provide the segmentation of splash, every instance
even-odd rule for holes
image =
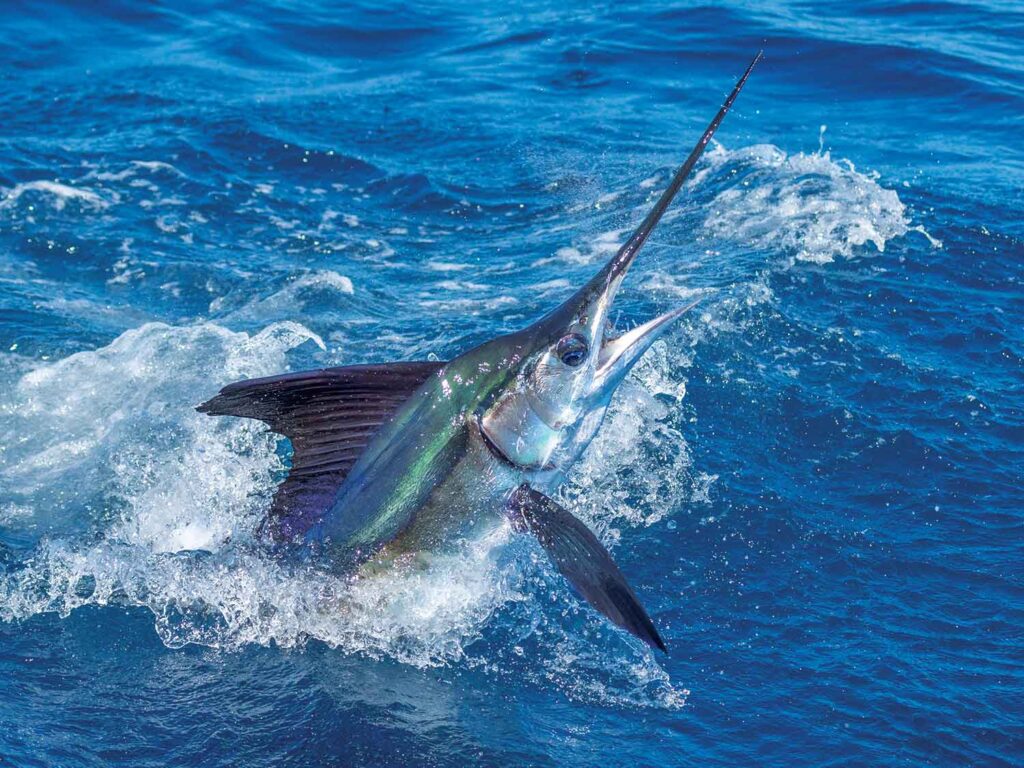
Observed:
[[[912,230],[906,207],[895,191],[881,186],[878,174],[861,172],[848,160],[834,161],[828,151],[790,154],[772,145],[757,145],[730,151],[717,144],[706,153],[706,165],[694,178],[693,185],[706,184],[717,193],[709,204],[703,227],[716,237],[745,243],[757,249],[788,253],[798,261],[827,263],[839,258],[852,258],[865,245],[883,253],[888,242]]]
[[[266,374],[286,367],[284,352],[306,341],[323,342],[298,323],[277,323],[252,337],[211,324],[178,328],[153,322],[126,332],[106,347],[32,369],[15,381],[0,406],[0,433],[5,449],[0,455],[0,474],[5,486],[5,497],[32,508],[32,526],[41,534],[60,535],[101,524],[104,514],[128,508],[137,531],[151,531],[151,538],[171,547],[177,534],[194,539],[196,528],[188,529],[186,509],[236,507],[244,491],[236,477],[247,472],[269,472],[273,445],[249,429],[229,435],[243,443],[231,450],[192,409],[215,386],[213,382]],[[247,456],[248,463],[232,466],[224,462]],[[213,526],[224,531],[222,520]]]
[[[192,644],[228,650],[254,645],[300,648],[313,639],[347,652],[394,659],[419,668],[463,664],[494,667],[496,674],[509,674],[514,664],[497,664],[485,637],[510,632],[503,654],[535,631],[527,676],[544,685],[554,683],[568,695],[634,706],[676,707],[685,701],[648,651],[613,630],[574,597],[534,545],[504,528],[451,554],[434,558],[426,568],[400,568],[357,581],[308,564],[275,559],[252,534],[283,471],[276,438],[252,421],[207,418],[192,409],[224,382],[286,370],[288,350],[319,338],[298,323],[277,323],[256,334],[236,333],[211,323],[182,327],[152,323],[124,333],[107,346],[25,371],[11,370],[12,381],[0,409],[0,429],[6,449],[0,456],[0,474],[9,502],[0,513],[0,526],[34,533],[20,545],[20,561],[0,573],[0,621],[19,621],[47,611],[65,615],[85,605],[126,605],[151,611],[158,636],[169,648]],[[665,415],[657,395],[638,382],[612,417],[620,435],[650,433],[650,421]],[[621,498],[611,510],[598,507],[589,516],[611,545],[619,538],[610,523],[635,523]],[[599,498],[604,488],[587,482],[616,449],[608,445],[576,484],[580,505]],[[618,468],[664,439],[657,436],[641,441],[640,453],[616,456]],[[659,375],[657,363],[648,366],[651,386]],[[536,580],[549,585],[538,595]]]

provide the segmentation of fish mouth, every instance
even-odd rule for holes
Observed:
[[[602,340],[595,373],[595,380],[600,388],[617,384],[650,347],[657,340],[672,326],[674,322],[699,304],[704,298],[700,297],[619,335],[611,336],[606,331]]]

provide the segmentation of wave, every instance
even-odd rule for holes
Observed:
[[[240,308],[225,312],[228,308],[227,297],[219,297],[210,303],[210,313],[223,314],[225,321],[236,321],[257,320],[268,317],[301,314],[310,304],[314,304],[318,296],[325,293],[335,298],[351,296],[356,292],[351,278],[331,270],[315,270],[301,273],[288,279],[282,287],[265,297],[247,300]]]
[[[37,180],[17,184],[12,187],[0,190],[0,209],[12,208],[24,197],[40,198],[57,211],[63,211],[70,201],[92,209],[102,210],[110,206],[111,201],[104,198],[96,192],[90,189],[47,180]]]

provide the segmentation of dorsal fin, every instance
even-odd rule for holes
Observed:
[[[196,410],[211,415],[229,415],[262,420],[274,431],[289,438],[293,447],[292,465],[288,476],[276,491],[271,509],[261,529],[275,540],[286,541],[300,537],[322,517],[333,501],[338,488],[372,437],[421,384],[445,364],[440,362],[403,362],[330,368],[242,381],[227,386],[215,397],[199,406]]]

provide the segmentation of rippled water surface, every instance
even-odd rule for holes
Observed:
[[[1024,756],[1024,508],[1024,218],[1024,14],[1015,3],[871,3],[666,4],[350,5],[273,1],[253,3],[8,3],[0,25],[0,765],[23,766],[308,765],[1013,765]],[[651,351],[617,396],[608,423],[565,489],[565,500],[610,546],[671,647],[665,658],[615,629],[575,597],[532,542],[504,533],[418,573],[401,571],[355,584],[267,554],[253,533],[287,464],[289,450],[255,422],[204,417],[192,408],[232,380],[293,369],[399,359],[444,358],[535,319],[592,274],[638,222],[758,48],[766,57],[627,281],[616,321],[624,327],[701,294],[703,304]]]

